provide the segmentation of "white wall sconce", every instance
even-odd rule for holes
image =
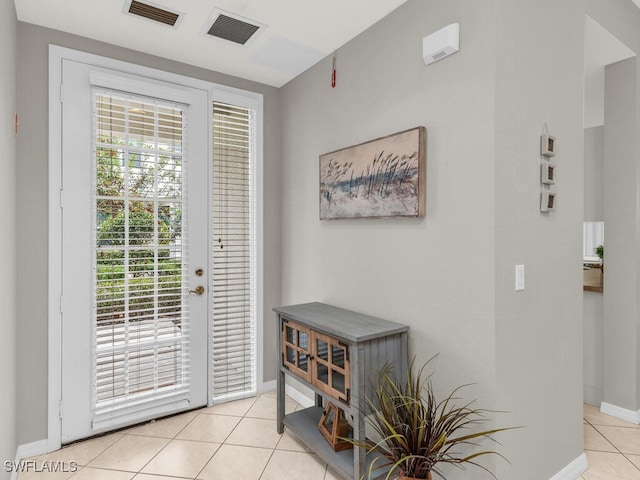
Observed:
[[[459,23],[453,23],[423,38],[423,58],[426,65],[433,63],[459,51]]]

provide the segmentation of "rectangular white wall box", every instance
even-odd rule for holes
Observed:
[[[517,291],[521,291],[525,289],[525,266],[523,265],[516,265],[515,268],[515,290]]]
[[[459,51],[459,23],[453,23],[423,38],[423,56],[425,64],[428,65]]]

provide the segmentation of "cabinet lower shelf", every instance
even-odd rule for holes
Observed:
[[[354,454],[352,449],[335,453],[328,443],[324,438],[318,428],[318,424],[323,411],[322,407],[311,407],[284,416],[283,423],[298,439],[317,454],[322,460],[328,464],[343,478],[349,480],[353,480],[354,462]],[[372,480],[384,479],[387,472],[382,469],[377,469],[371,479]],[[367,471],[374,457],[373,455],[367,455]],[[365,475],[365,478],[370,478]]]

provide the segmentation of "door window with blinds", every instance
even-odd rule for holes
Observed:
[[[261,367],[256,360],[261,332],[260,315],[261,289],[256,286],[260,268],[261,206],[257,204],[260,176],[262,99],[260,95],[226,89],[202,81],[111,61],[97,57],[68,59],[66,48],[51,64],[50,87],[61,94],[50,102],[50,109],[61,121],[49,137],[61,147],[52,149],[50,212],[53,220],[48,241],[59,262],[50,262],[50,298],[60,299],[51,303],[49,327],[52,342],[48,361],[58,382],[50,382],[49,427],[54,439],[59,431],[61,444],[209,404],[255,394]]]
[[[224,401],[256,393],[256,205],[255,199],[256,181],[255,167],[256,153],[256,119],[254,110],[215,101],[213,105],[212,232],[213,243],[212,250],[211,300],[213,349],[213,401]]]
[[[93,356],[94,367],[93,402],[94,420],[113,416],[114,410],[145,401],[187,396],[189,384],[189,314],[186,301],[187,269],[186,215],[183,206],[187,193],[183,178],[185,174],[186,116],[183,106],[158,100],[101,90],[94,91],[95,215],[95,261],[94,272],[95,314]]]

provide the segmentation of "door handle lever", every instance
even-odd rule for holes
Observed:
[[[189,290],[190,295],[192,293],[199,295],[203,295],[204,291],[205,293],[205,288],[201,285],[198,286],[194,289],[196,290]]]

